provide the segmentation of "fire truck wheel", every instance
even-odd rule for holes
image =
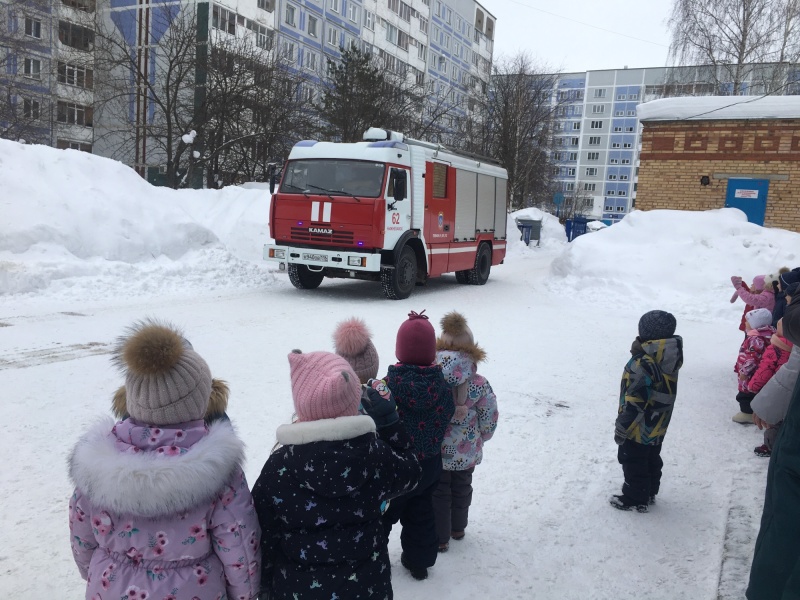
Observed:
[[[301,265],[290,263],[288,265],[288,272],[289,278],[294,287],[298,289],[316,289],[321,283],[324,278],[323,272],[312,271],[305,265]]]
[[[474,268],[468,271],[468,280],[471,285],[484,285],[487,281],[489,277],[491,268],[492,254],[489,244],[485,243],[480,245],[476,256]]]
[[[455,276],[456,274],[456,281],[461,284],[469,284],[469,270],[464,270],[462,271],[456,271]]]
[[[408,246],[404,246],[394,268],[383,268],[381,272],[381,279],[383,291],[387,298],[396,300],[408,298],[415,286],[417,277],[417,266],[415,252]]]

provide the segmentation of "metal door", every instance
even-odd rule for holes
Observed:
[[[741,209],[746,215],[749,222],[760,225],[764,224],[769,181],[765,179],[732,178],[728,180],[725,206]]]

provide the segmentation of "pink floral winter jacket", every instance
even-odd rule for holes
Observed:
[[[69,506],[69,522],[73,555],[82,575],[87,581],[86,600],[250,600],[257,597],[260,583],[260,530],[252,499],[241,467],[245,449],[228,421],[219,421],[207,427],[202,419],[174,426],[152,427],[127,419],[114,425],[109,421],[94,427],[77,444],[69,460],[70,474],[76,488]]]
[[[750,379],[757,369],[764,353],[770,342],[770,338],[775,331],[774,327],[766,326],[758,329],[748,330],[745,339],[741,345],[734,370],[738,375],[738,391],[749,393],[748,384]]]

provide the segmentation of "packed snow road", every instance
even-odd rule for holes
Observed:
[[[730,422],[735,386],[731,367],[740,336],[735,322],[692,320],[678,312],[678,333],[684,336],[686,361],[681,373],[676,409],[664,447],[664,475],[658,503],[648,515],[615,511],[606,500],[623,483],[613,438],[620,377],[640,313],[651,308],[670,308],[670,298],[608,302],[600,294],[553,282],[550,266],[559,249],[523,252],[494,270],[486,286],[459,286],[452,275],[430,282],[403,301],[385,301],[379,285],[367,282],[326,280],[317,291],[295,291],[285,275],[268,273],[253,290],[127,300],[123,280],[116,300],[51,295],[27,303],[7,298],[0,303],[0,386],[5,396],[5,423],[0,443],[5,463],[0,480],[3,508],[0,527],[7,535],[0,553],[0,596],[12,598],[81,598],[85,587],[71,559],[66,505],[72,490],[65,471],[68,452],[86,426],[108,412],[113,391],[123,382],[108,360],[116,337],[134,320],[151,315],[177,323],[211,367],[213,376],[229,381],[232,392],[229,414],[248,448],[247,478],[253,484],[274,443],[276,426],[289,420],[292,412],[287,354],[291,349],[332,350],[331,334],[337,321],[356,314],[368,323],[381,359],[381,374],[394,359],[395,332],[410,310],[425,310],[438,330],[439,319],[452,308],[463,312],[489,359],[480,369],[496,390],[501,417],[496,435],[486,446],[484,463],[476,469],[474,502],[466,538],[439,556],[428,581],[415,582],[399,564],[399,533],[396,529],[390,544],[395,595],[400,600],[422,598],[491,598],[616,599],[633,597],[645,589],[652,600],[742,598],[761,507],[767,462],[751,453],[759,434]]]

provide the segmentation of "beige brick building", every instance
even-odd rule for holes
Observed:
[[[735,177],[769,180],[764,225],[800,232],[800,97],[697,97],[664,99],[638,105],[639,119],[643,126],[636,203],[636,208],[643,210],[661,209],[704,210],[725,207],[728,182]]]

